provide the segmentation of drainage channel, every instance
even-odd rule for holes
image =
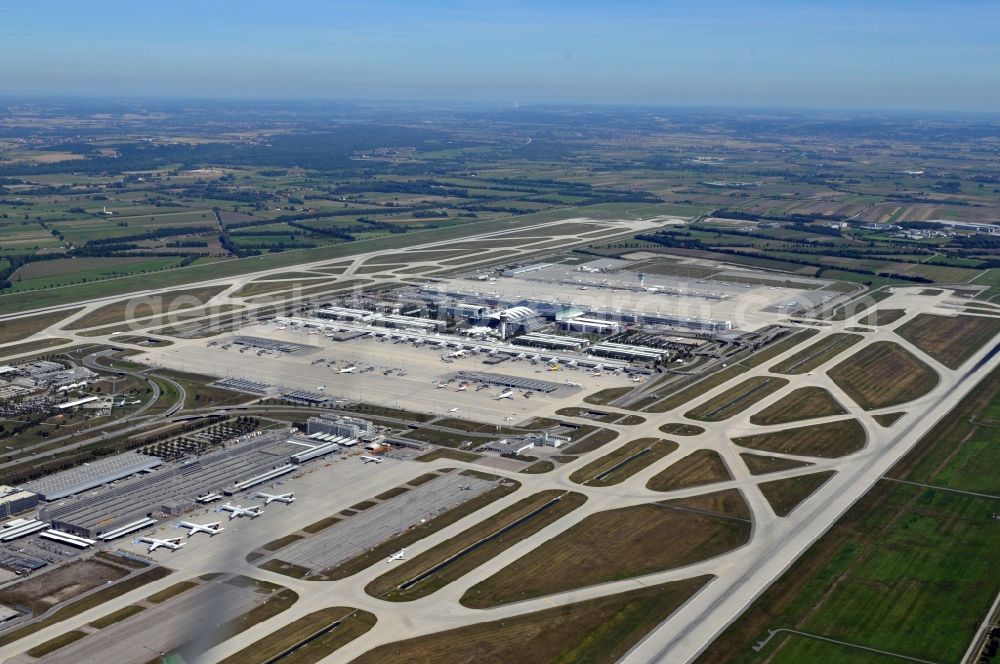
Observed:
[[[652,451],[652,447],[647,447],[616,464],[607,470],[587,481],[587,485],[591,482],[598,481],[611,474],[627,464]]]
[[[835,340],[820,347],[814,352],[788,368],[785,373],[793,373],[797,371],[799,367],[806,364],[825,353],[832,351],[841,345],[846,343],[852,339],[849,337],[840,337]]]
[[[562,496],[554,498],[527,514],[491,534],[481,539],[407,581],[399,585],[396,589],[405,590],[420,582],[470,553],[539,515],[562,500]]]
[[[337,628],[342,624],[343,620],[350,616],[346,616],[320,629],[304,639],[266,660],[263,664],[273,664],[285,658],[310,644],[317,639]]]
[[[771,382],[772,378],[766,378],[763,382],[743,394],[716,408],[703,416],[707,420],[713,417],[720,412],[737,404],[749,398],[754,394],[765,387]]]

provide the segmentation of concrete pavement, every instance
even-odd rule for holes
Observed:
[[[423,552],[533,492],[561,487],[588,495],[585,505],[433,594],[412,602],[391,604],[367,595],[363,588],[385,569],[377,564],[349,578],[333,582],[302,581],[260,570],[242,560],[242,553],[430,469],[452,466],[483,467],[450,461],[421,464],[390,462],[368,474],[362,482],[344,480],[333,493],[327,483],[296,485],[297,510],[285,510],[280,524],[262,528],[270,514],[210,540],[192,541],[193,545],[163,559],[180,572],[0,649],[0,657],[11,656],[187,577],[218,571],[242,573],[291,587],[301,599],[289,610],[208,651],[203,661],[217,661],[313,610],[336,604],[372,611],[380,620],[374,628],[323,661],[346,662],[378,645],[474,623],[500,619],[658,583],[711,573],[716,578],[631,650],[624,662],[691,662],[725,626],[734,620],[942,417],[981,379],[1000,362],[1000,355],[993,356],[973,375],[967,372],[988,354],[994,342],[985,345],[958,370],[949,370],[891,331],[924,310],[951,315],[949,293],[933,296],[919,295],[920,288],[900,288],[878,307],[907,309],[906,317],[866,334],[864,340],[807,374],[787,377],[790,383],[742,413],[718,423],[696,422],[707,430],[698,436],[665,436],[657,428],[667,422],[695,422],[682,416],[695,402],[661,414],[643,413],[646,423],[635,426],[604,425],[619,432],[618,440],[544,476],[493,471],[521,482],[523,488],[413,545],[411,556]],[[485,610],[468,609],[457,603],[464,591],[595,512],[658,500],[700,495],[730,488],[741,491],[753,515],[751,542],[731,552],[681,568],[580,589]],[[730,438],[814,423],[808,420],[786,426],[758,427],[749,422],[750,416],[802,386],[824,386],[849,414],[815,419],[815,423],[855,417],[866,430],[867,445],[856,453],[836,459],[774,454],[809,461],[815,465],[752,477]],[[880,339],[894,341],[922,359],[937,372],[941,380],[929,394],[902,406],[867,412],[860,408],[825,374],[828,369]],[[681,448],[620,484],[604,488],[577,485],[568,479],[574,470],[631,439],[648,436],[672,438]],[[648,479],[698,448],[718,451],[734,479],[664,494],[644,488]],[[777,517],[759,489],[759,482],[792,477],[829,469],[838,473],[787,517]],[[769,369],[805,346],[790,349],[698,398],[704,402],[749,377],[769,375]],[[805,344],[816,344],[826,336],[856,325],[866,311],[846,321],[833,322]],[[892,427],[884,428],[872,420],[875,413],[907,411]],[[601,410],[625,413],[631,412],[602,405]]]

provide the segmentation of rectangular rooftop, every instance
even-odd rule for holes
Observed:
[[[56,500],[94,488],[163,465],[160,459],[133,452],[126,452],[115,456],[88,463],[78,467],[56,473],[25,484],[23,488],[39,495],[43,500],[50,501]]]

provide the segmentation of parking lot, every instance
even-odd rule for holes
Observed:
[[[306,539],[296,542],[281,550],[276,557],[284,561],[313,570],[327,569],[355,556],[413,525],[442,513],[453,507],[482,493],[494,486],[494,482],[453,473],[437,478],[348,518]]]

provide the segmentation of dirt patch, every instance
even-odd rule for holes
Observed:
[[[0,591],[0,603],[15,606],[23,606],[29,608],[36,617],[55,605],[78,596],[92,589],[126,576],[129,571],[94,559],[76,561],[69,564],[32,577]]]
[[[676,462],[663,471],[652,477],[646,485],[648,489],[656,491],[668,491],[724,481],[731,480],[732,476],[719,454],[711,450],[701,449],[694,452]]]
[[[863,427],[853,418],[822,424],[793,428],[771,433],[751,435],[732,439],[735,444],[747,448],[785,454],[831,458],[847,455],[861,449],[866,441],[866,434]]]

